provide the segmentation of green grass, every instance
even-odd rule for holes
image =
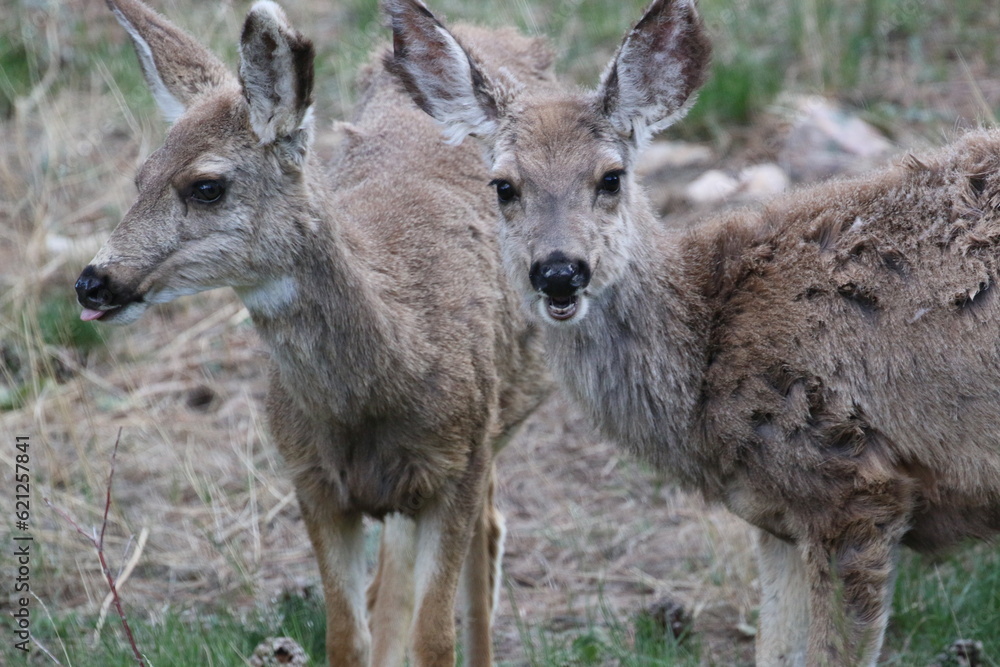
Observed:
[[[28,94],[33,76],[33,72],[29,58],[29,52],[26,47],[21,41],[6,35],[0,39],[0,118],[9,117],[13,111],[15,98]]]
[[[31,328],[37,327],[39,337],[44,343],[74,349],[85,353],[103,346],[106,340],[104,332],[91,322],[84,322],[79,318],[80,309],[73,294],[60,291],[45,298],[39,304],[36,315],[36,321]]]
[[[893,614],[887,638],[891,658],[886,664],[903,666],[928,663],[957,639],[971,639],[983,642],[987,665],[1000,666],[1000,548],[988,545],[977,545],[936,563],[931,563],[911,553],[906,553],[903,557],[894,598]]]
[[[81,359],[90,353],[105,348],[107,334],[92,323],[79,320],[79,307],[71,290],[46,290],[38,299],[19,306],[10,306],[5,310],[21,312],[19,318],[4,312],[4,321],[11,323],[4,327],[4,337],[0,352],[0,412],[19,409],[52,379],[59,381],[65,379],[66,370],[58,354],[65,353]]]
[[[307,651],[314,664],[322,664],[325,649],[323,604],[319,597],[286,596],[269,608],[240,617],[225,608],[169,609],[157,619],[139,618],[126,599],[126,614],[140,650],[149,664],[158,667],[204,665],[242,667],[254,648],[267,637],[286,636],[293,638]],[[522,628],[529,664],[548,667],[569,667],[614,664],[630,667],[657,665],[698,665],[700,653],[696,636],[679,641],[664,637],[662,630],[648,617],[643,616],[625,621],[614,618],[606,609],[601,609],[603,626],[596,623],[573,632],[560,633],[540,628]],[[111,610],[97,642],[93,641],[95,619],[73,613],[49,617],[32,601],[32,635],[64,664],[79,667],[128,667],[136,663],[117,615]],[[0,645],[0,664],[52,664],[34,645],[28,660],[7,641]],[[497,655],[498,664],[504,664],[505,656]]]
[[[697,636],[682,636],[679,640],[670,635],[650,616],[644,613],[627,618],[618,617],[604,602],[600,595],[600,601],[595,609],[588,609],[586,621],[582,626],[568,631],[559,631],[535,625],[521,616],[515,605],[514,611],[517,618],[517,627],[528,664],[543,667],[567,667],[616,664],[625,667],[642,667],[656,665],[684,666],[700,664],[701,647]],[[497,656],[498,665],[506,664],[501,656]],[[512,591],[508,590],[511,601],[515,600]]]
[[[959,58],[997,64],[1000,44],[994,37],[1000,25],[995,9],[977,0],[804,0],[800,2],[774,2],[770,0],[702,0],[699,5],[714,42],[713,71],[697,105],[680,129],[683,134],[703,139],[720,136],[728,127],[748,125],[785,89],[800,89],[867,101],[872,89],[878,91],[888,62],[904,58],[918,66],[923,80],[932,81],[954,76],[955,69],[944,65]],[[430,7],[451,22],[469,21],[494,25],[514,25],[528,33],[548,36],[559,53],[558,70],[571,79],[591,87],[627,29],[639,18],[647,0],[608,3],[603,0],[549,0],[477,3],[437,0]],[[374,44],[389,42],[376,3],[365,0],[346,0],[328,5],[286,3],[292,19],[309,36],[309,19],[317,12],[338,31],[334,39],[317,40],[317,88],[321,109],[335,118],[347,115],[354,101],[353,79],[358,66],[367,61]],[[73,46],[59,51],[66,64],[55,86],[94,85],[94,77],[109,79],[104,84],[117,86],[130,110],[149,113],[153,107],[130,44],[117,35],[117,24],[85,22],[64,9],[57,9],[50,18],[68,24]],[[0,27],[0,117],[10,114],[15,97],[26,94],[39,81],[50,59],[43,22],[19,8],[16,20]],[[200,6],[179,11],[184,2],[163,0],[151,3],[210,46],[234,69],[240,23],[249,3],[239,3],[228,13]]]
[[[958,638],[983,641],[987,667],[1000,664],[1000,550],[981,544],[932,565],[909,552],[904,555],[897,584],[892,618],[886,641],[886,665],[904,666],[928,663]],[[324,654],[324,613],[320,597],[285,596],[271,607],[240,617],[225,609],[169,609],[157,619],[139,618],[126,600],[126,611],[140,648],[151,664],[160,667],[200,664],[222,666],[244,664],[243,660],[262,639],[271,636],[291,636],[318,662]],[[562,667],[617,664],[625,667],[699,665],[702,650],[696,635],[677,641],[667,637],[649,617],[618,618],[601,603],[582,627],[562,632],[524,622],[518,625],[528,664],[547,667]],[[117,617],[111,612],[97,644],[92,643],[94,619],[70,613],[49,618],[33,605],[33,635],[67,665],[125,667],[135,663]],[[7,641],[0,646],[0,663],[25,664],[22,656]],[[35,648],[27,664],[52,664]],[[497,655],[498,664],[505,664],[505,656]]]
[[[28,94],[33,84],[41,78],[40,70],[44,68],[43,61],[46,56],[44,47],[45,35],[39,28],[38,24],[27,19],[26,12],[8,6],[4,12],[12,10],[14,20],[5,20],[0,23],[0,120],[9,117],[13,112],[15,99]]]
[[[185,667],[201,665],[244,667],[246,659],[264,638],[285,635],[296,640],[313,659],[313,664],[320,664],[325,651],[325,630],[322,600],[318,597],[307,598],[288,596],[277,602],[273,608],[256,611],[242,618],[225,609],[169,609],[157,620],[139,618],[126,607],[126,614],[138,647],[149,665],[157,667]],[[109,614],[98,641],[93,641],[95,619],[74,614],[47,617],[32,600],[32,635],[65,665],[80,667],[132,667],[136,662],[119,619],[113,610]],[[0,645],[0,663],[5,664],[53,664],[33,645],[27,663],[23,654],[12,647],[9,641]]]
[[[785,90],[815,92],[851,100],[862,105],[877,104],[894,63],[907,62],[920,83],[956,79],[956,61],[977,59],[997,65],[1000,45],[995,38],[1000,19],[995,10],[976,0],[853,0],[804,0],[800,2],[774,2],[770,0],[702,0],[699,4],[713,39],[713,71],[689,117],[677,127],[681,135],[702,139],[718,137],[734,127],[748,125]],[[899,114],[912,113],[912,109],[900,109]]]

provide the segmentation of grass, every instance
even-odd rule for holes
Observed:
[[[582,627],[569,631],[561,631],[535,625],[521,616],[516,604],[516,596],[508,582],[508,594],[513,605],[526,662],[532,666],[565,667],[615,664],[627,667],[649,665],[700,665],[700,645],[697,638],[685,634],[676,639],[645,612],[624,618],[615,614],[600,595],[595,609],[588,609],[586,622]],[[505,665],[504,656],[497,656],[498,664]]]
[[[794,88],[865,100],[873,86],[877,91],[890,63],[903,59],[919,66],[915,76],[924,81],[942,80],[952,72],[939,64],[961,58],[996,63],[1000,46],[994,38],[1000,22],[995,12],[977,0],[883,0],[776,2],[765,0],[702,0],[699,6],[715,42],[712,76],[680,132],[690,137],[710,138],[753,121],[784,90]],[[66,63],[56,85],[91,84],[97,70],[117,86],[129,108],[147,114],[153,110],[130,45],[109,23],[78,17],[57,2],[51,16],[18,8],[18,19],[0,28],[0,117],[11,114],[15,98],[25,95],[41,80],[50,60],[61,57]],[[558,67],[566,76],[592,86],[626,30],[647,4],[646,0],[633,0],[610,4],[601,0],[543,0],[469,4],[454,0],[438,0],[431,9],[450,20],[463,20],[495,25],[514,25],[527,32],[548,36],[561,56]],[[317,88],[322,108],[339,117],[347,113],[354,101],[353,78],[357,67],[368,60],[373,44],[388,43],[376,3],[365,0],[346,0],[338,5],[324,6],[321,26],[333,31],[331,38],[317,39]],[[235,11],[188,5],[184,0],[166,0],[160,9],[208,43],[228,64],[236,63],[236,40],[245,3],[237,3]],[[59,32],[72,49],[47,46],[45,26],[54,19],[69,27]],[[291,4],[287,8],[294,23],[308,26],[315,18],[317,7]]]
[[[241,667],[257,645],[267,637],[289,636],[302,646],[315,664],[320,664],[325,653],[325,615],[320,597],[284,596],[273,604],[240,616],[225,607],[170,608],[153,618],[129,618],[139,648],[149,664],[158,667],[185,667],[196,664]],[[529,664],[550,667],[579,667],[614,664],[630,667],[653,665],[699,665],[699,648],[695,637],[679,641],[664,637],[663,630],[648,617],[642,616],[626,621],[606,615],[579,631],[560,633],[539,628],[524,628]],[[36,607],[32,628],[34,638],[64,664],[80,667],[128,667],[136,663],[119,624],[112,612],[95,641],[95,618],[74,613],[47,615]],[[52,663],[33,645],[28,661],[6,641],[0,645],[0,662],[10,665],[17,664],[39,665]],[[498,665],[507,664],[502,656],[497,656]]]
[[[927,578],[925,566],[909,556],[902,570],[888,640],[888,665],[926,664],[957,638],[977,639],[984,643],[985,665],[997,665],[1000,646],[995,630],[1000,624],[1000,558],[996,554],[957,557],[935,567],[933,576]],[[324,653],[323,608],[318,598],[285,597],[271,609],[259,609],[247,617],[238,617],[226,609],[169,609],[157,619],[132,620],[138,645],[152,666],[163,667],[197,664],[242,665],[255,646],[267,636],[288,636],[296,640],[317,662]],[[626,666],[657,665],[697,665],[700,659],[696,637],[680,643],[663,637],[662,630],[645,616],[627,621],[606,616],[601,623],[575,632],[559,633],[539,628],[522,629],[529,664],[559,667],[617,664]],[[108,621],[97,643],[92,642],[94,620],[73,613],[35,620],[34,636],[66,664],[124,667],[135,663],[113,617]],[[37,652],[27,662],[5,642],[0,649],[4,664],[51,664]]]
[[[886,644],[884,665],[927,664],[957,639],[971,639],[983,642],[984,667],[1000,665],[1000,638],[995,631],[1000,625],[1000,550],[979,544],[933,564],[909,552],[903,555]],[[271,605],[238,617],[228,607],[188,609],[171,608],[153,618],[130,619],[140,649],[152,665],[163,667],[197,664],[241,666],[257,644],[269,636],[293,637],[317,663],[324,654],[324,613],[321,598],[286,595]],[[616,664],[624,667],[701,665],[701,647],[697,636],[673,640],[648,616],[621,618],[600,603],[584,626],[568,632],[535,626],[523,620],[519,627],[528,665],[550,667],[581,667]],[[67,665],[125,667],[135,663],[113,614],[107,621],[98,641],[93,641],[94,619],[73,612],[48,616],[35,611],[34,636]],[[7,665],[24,658],[7,643],[0,645],[0,661]],[[51,664],[36,651],[27,664]],[[497,656],[498,664],[523,664],[506,662],[503,655]]]
[[[82,353],[86,353],[105,345],[105,333],[92,323],[81,321],[78,316],[79,308],[75,301],[75,295],[69,295],[61,292],[48,295],[42,299],[36,314],[36,321],[29,326],[37,327],[37,338],[48,345],[55,345],[76,350]]]
[[[290,636],[313,658],[313,664],[317,664],[325,653],[325,630],[322,600],[316,597],[285,596],[271,607],[257,609],[240,617],[225,607],[188,609],[170,608],[153,618],[130,619],[137,645],[149,664],[158,667],[188,667],[192,665],[205,665],[243,667],[256,646],[267,637]],[[73,613],[46,616],[36,608],[32,628],[34,638],[64,664],[79,667],[133,667],[136,663],[117,618],[111,613],[95,642],[94,631],[97,619]],[[28,660],[5,641],[0,648],[0,662],[9,665],[21,664],[36,665],[53,664],[33,645]]]
[[[77,364],[89,354],[104,347],[107,335],[91,323],[81,321],[78,316],[79,309],[70,293],[50,290],[41,297],[28,300],[20,310],[18,318],[11,315],[0,353],[0,412],[21,408],[40,392],[50,380],[61,381],[73,374],[66,363]]]
[[[910,553],[904,555],[894,598],[893,613],[887,642],[893,654],[888,664],[900,666],[918,664],[917,657],[925,663],[958,639],[982,640],[987,665],[1000,666],[1000,583],[1000,548],[988,545],[976,545],[933,564]]]

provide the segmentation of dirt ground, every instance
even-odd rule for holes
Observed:
[[[748,526],[719,507],[707,506],[699,498],[683,493],[596,437],[577,411],[558,395],[544,405],[501,459],[501,505],[508,519],[509,533],[504,565],[508,586],[502,600],[497,632],[498,656],[517,656],[521,642],[516,633],[515,613],[519,613],[524,623],[554,630],[573,630],[601,624],[602,604],[625,624],[655,602],[668,597],[695,614],[694,632],[698,634],[709,662],[722,665],[752,664],[752,639],[739,629],[746,626],[757,604],[752,542]]]

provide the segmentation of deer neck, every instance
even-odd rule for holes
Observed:
[[[306,190],[317,194],[307,197],[308,203],[294,210],[282,224],[286,236],[270,251],[280,256],[270,260],[272,275],[251,288],[237,289],[272,357],[284,389],[297,399],[309,413],[344,420],[370,414],[383,402],[392,401],[412,364],[405,356],[404,332],[396,324],[392,308],[386,303],[381,276],[370,267],[368,258],[373,254],[363,233],[338,215],[335,199],[324,192],[320,182]]]
[[[679,235],[661,231],[654,222],[637,245],[633,262],[623,279],[605,289],[591,304],[586,318],[575,326],[548,328],[548,348],[554,357],[556,371],[561,373],[578,402],[584,405],[603,434],[632,451],[635,455],[670,473],[684,485],[705,488],[696,466],[683,463],[700,458],[693,429],[705,369],[705,306],[682,256]]]

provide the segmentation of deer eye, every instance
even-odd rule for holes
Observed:
[[[224,184],[218,180],[211,179],[197,181],[190,186],[190,192],[189,197],[195,201],[200,203],[207,204],[215,203],[221,198],[225,191]]]
[[[518,195],[517,191],[510,182],[502,179],[496,179],[490,182],[490,185],[496,187],[497,196],[500,203],[507,203],[513,201]]]
[[[599,193],[616,194],[620,191],[621,184],[620,182],[621,178],[624,174],[624,170],[614,170],[605,173],[600,182],[598,187]]]

